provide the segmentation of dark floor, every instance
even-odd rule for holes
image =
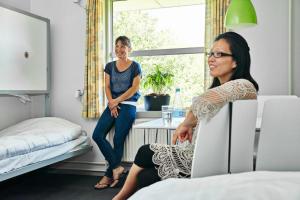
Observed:
[[[119,188],[108,189],[102,190],[95,190],[93,187],[100,178],[96,176],[80,175],[62,174],[50,173],[45,171],[39,170],[41,171],[36,171],[11,179],[0,183],[0,199],[3,200],[98,200],[109,200],[121,189]]]

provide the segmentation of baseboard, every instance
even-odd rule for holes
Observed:
[[[48,173],[57,174],[63,174],[80,175],[97,176],[103,176],[104,174],[104,172],[100,172],[80,170],[69,169],[53,168],[47,168],[46,172]]]
[[[51,166],[52,169],[63,170],[78,171],[90,173],[101,173],[105,171],[107,167],[105,162],[90,162],[72,161],[65,161]]]
[[[96,176],[103,176],[105,171],[106,171],[106,163],[96,162],[90,162],[72,161],[66,161],[50,166],[47,170],[47,172],[53,173],[68,174],[89,175]],[[131,162],[122,162],[122,166],[129,170],[132,164]]]

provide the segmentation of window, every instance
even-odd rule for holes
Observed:
[[[131,55],[132,59],[138,61],[142,66],[143,76],[153,70],[155,64],[161,64],[165,66],[165,70],[173,72],[175,76],[174,81],[174,85],[168,92],[171,96],[171,105],[176,86],[182,89],[181,90],[184,106],[190,106],[192,97],[198,95],[204,91],[204,51],[205,5],[203,0],[145,0],[141,1],[135,0],[128,0],[126,1],[113,1],[112,6],[112,37],[112,41],[120,35],[126,35],[131,39],[133,46],[133,51]],[[141,87],[142,96],[150,92]],[[111,59],[114,59],[113,46],[111,48]],[[139,106],[143,108],[143,97],[139,102]]]

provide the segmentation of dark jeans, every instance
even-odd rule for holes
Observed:
[[[130,128],[131,128],[136,116],[136,107],[131,105],[123,104],[119,104],[120,109],[118,109],[119,114],[117,118],[112,117],[111,114],[110,109],[107,107],[102,114],[97,124],[92,137],[96,143],[107,161],[109,165],[105,174],[105,176],[112,178],[113,175],[112,170],[120,165],[123,154],[124,143],[127,135],[128,135]],[[106,136],[113,126],[115,126],[115,132],[113,140],[113,148],[110,143],[106,140]]]

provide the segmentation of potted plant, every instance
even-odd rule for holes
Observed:
[[[143,80],[143,84],[142,85],[144,89],[151,89],[152,93],[145,95],[144,98],[145,110],[150,111],[160,111],[162,105],[169,105],[170,99],[170,95],[165,93],[172,86],[173,82],[174,76],[171,72],[167,71],[164,71],[162,65],[158,64],[156,64],[153,72],[147,74]]]

